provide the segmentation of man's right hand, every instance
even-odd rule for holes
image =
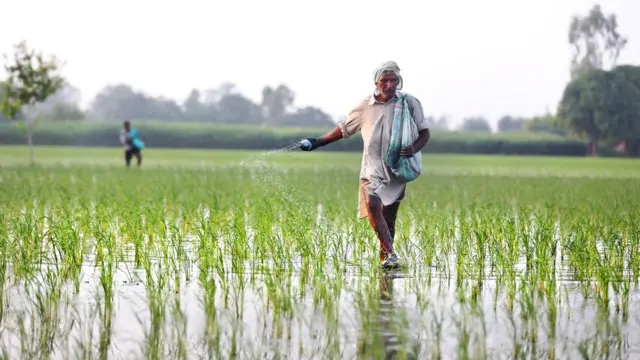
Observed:
[[[306,151],[312,151],[318,148],[319,144],[318,140],[314,138],[305,138],[307,139],[303,139],[300,143],[300,146],[301,150]]]

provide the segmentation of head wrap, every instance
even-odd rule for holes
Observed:
[[[403,79],[400,73],[400,69],[395,61],[386,61],[377,67],[374,73],[373,79],[375,84],[379,80],[383,73],[388,73],[390,72],[395,74],[398,78],[399,82],[397,90],[401,90],[403,86]],[[376,93],[380,90],[376,89]]]

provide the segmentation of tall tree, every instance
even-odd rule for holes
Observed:
[[[259,124],[262,122],[262,118],[260,110],[260,107],[249,99],[239,94],[231,94],[223,97],[218,104],[219,110],[219,121],[228,124]]]
[[[522,130],[524,121],[521,119],[517,119],[509,115],[504,115],[499,119],[497,126],[499,132],[511,132],[518,131]]]
[[[602,70],[591,70],[570,81],[566,87],[561,100],[558,113],[562,125],[571,131],[588,139],[590,155],[594,156],[598,155],[598,142],[602,140],[613,139],[620,136],[622,132],[627,131],[629,123],[628,119],[636,119],[640,113],[640,90],[623,76],[619,73]]]
[[[619,110],[621,117],[617,124],[614,136],[615,140],[624,143],[625,150],[628,155],[635,157],[640,157],[640,112],[637,111],[640,104],[640,66],[626,65],[620,65],[611,70],[618,76],[619,82],[628,83],[624,88],[628,91],[623,95],[627,102]]]
[[[280,84],[277,88],[274,89],[269,86],[264,86],[262,93],[262,100],[261,105],[264,117],[273,123],[276,123],[283,118],[289,108],[293,105],[295,98],[294,92],[284,84]]]
[[[182,121],[184,118],[184,114],[180,106],[173,100],[160,97],[156,98],[149,96],[142,92],[133,90],[130,85],[118,84],[108,86],[101,90],[96,96],[91,105],[91,112],[93,117],[101,119],[114,120],[132,120],[137,119],[171,121]]]
[[[604,69],[605,54],[614,65],[620,53],[627,43],[627,38],[621,35],[618,31],[618,26],[617,19],[615,14],[604,14],[600,5],[595,5],[586,16],[574,16],[569,27],[568,37],[569,43],[574,49],[573,56],[571,62],[571,73],[573,78],[586,71],[597,69]]]
[[[205,90],[203,95],[204,98],[203,103],[208,105],[212,104],[216,104],[220,102],[222,98],[227,97],[225,96],[235,95],[239,94],[236,88],[236,85],[230,82],[224,82],[217,87]]]
[[[202,121],[211,122],[215,120],[218,114],[217,107],[217,102],[213,103],[203,103],[201,100],[202,97],[200,92],[196,89],[192,89],[182,106],[184,113],[184,119],[188,121]]]
[[[476,132],[492,132],[491,126],[487,120],[483,117],[479,116],[475,116],[473,117],[468,117],[464,119],[461,128],[463,131]]]
[[[4,67],[7,74],[7,79],[3,81],[4,97],[1,108],[6,117],[12,120],[16,120],[19,113],[26,110],[26,121],[19,123],[26,129],[31,165],[35,163],[32,138],[36,112],[36,105],[42,103],[65,86],[66,81],[58,72],[62,65],[54,55],[45,60],[44,55],[29,48],[24,40],[14,46],[14,52],[12,61],[5,53],[4,57],[6,62]]]
[[[287,114],[280,119],[278,125],[283,126],[316,127],[325,127],[329,128],[335,126],[335,123],[330,116],[318,108],[309,106],[299,109],[293,113]]]

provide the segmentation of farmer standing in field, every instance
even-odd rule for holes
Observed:
[[[403,85],[403,80],[398,66],[393,60],[382,64],[375,70],[373,80],[376,87],[375,91],[362,100],[334,130],[318,138],[307,138],[300,143],[303,151],[311,151],[339,140],[353,136],[360,129],[364,145],[360,177],[359,206],[359,218],[368,217],[371,225],[375,231],[380,243],[380,259],[384,268],[394,268],[399,266],[398,258],[393,248],[396,218],[400,203],[405,197],[406,183],[396,178],[385,162],[391,139],[391,129],[394,118],[394,110],[398,96],[404,96],[408,102],[409,110],[418,131],[418,136],[413,145],[401,149],[400,156],[411,157],[425,146],[430,137],[429,124],[423,113],[423,109],[419,99],[399,92]]]
[[[132,129],[129,121],[125,121],[123,126],[124,128],[120,133],[120,141],[123,145],[125,149],[125,156],[126,166],[130,168],[130,164],[132,156],[135,156],[137,160],[137,166],[140,167],[141,165],[142,157],[141,152],[144,147],[144,142],[138,138],[136,129]]]

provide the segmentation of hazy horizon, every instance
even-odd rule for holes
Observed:
[[[604,12],[617,14],[620,32],[630,39],[617,62],[640,64],[640,24],[634,21],[632,13],[640,14],[640,2],[629,0],[588,1],[584,0],[540,1],[521,1],[493,0],[484,2],[453,0],[427,4],[416,1],[384,2],[378,0],[341,2],[333,1],[305,4],[291,0],[216,2],[166,0],[159,4],[146,0],[126,3],[122,0],[85,2],[70,0],[47,2],[43,0],[26,0],[4,4],[5,13],[18,15],[4,18],[0,25],[0,53],[11,53],[13,43],[26,39],[32,47],[57,56],[67,63],[63,71],[70,83],[82,92],[82,105],[86,106],[105,85],[125,83],[152,96],[164,96],[182,102],[192,88],[207,89],[228,81],[234,83],[243,94],[258,102],[264,85],[287,84],[296,94],[295,106],[317,106],[335,118],[341,117],[373,89],[372,72],[379,63],[390,59],[399,63],[405,80],[405,90],[420,98],[427,113],[436,116],[447,114],[456,125],[465,116],[485,116],[494,126],[501,115],[531,116],[554,110],[568,80],[571,53],[567,32],[572,15],[585,15],[595,3],[600,4]],[[27,16],[34,22],[27,27],[22,19]]]

